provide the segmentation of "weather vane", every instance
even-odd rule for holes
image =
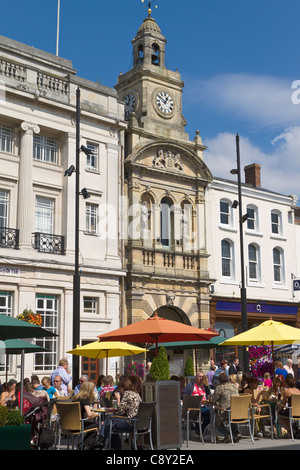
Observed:
[[[151,17],[151,11],[152,11],[151,7],[154,3],[157,0],[149,0],[148,3],[148,17]],[[145,0],[141,0],[142,3],[145,3]],[[155,5],[155,8],[157,8],[157,5]],[[146,8],[146,5],[145,6]]]

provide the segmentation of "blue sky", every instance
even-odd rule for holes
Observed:
[[[240,134],[241,166],[256,162],[262,165],[262,186],[284,194],[297,194],[300,200],[300,94],[300,81],[299,40],[299,28],[300,6],[299,0],[252,0],[247,2],[243,0],[156,0],[157,8],[153,8],[152,14],[167,39],[166,52],[166,66],[172,70],[178,69],[185,84],[183,96],[183,113],[188,123],[186,129],[192,140],[197,129],[208,148],[204,155],[205,161],[215,176],[230,178],[230,169],[236,166],[235,135]],[[116,0],[112,2],[97,0],[60,0],[60,20],[59,55],[72,61],[80,76],[113,88],[120,72],[127,72],[132,66],[132,48],[131,41],[148,12],[141,0]],[[57,0],[15,0],[1,4],[0,34],[51,53],[56,54]],[[293,82],[297,88],[292,88]]]

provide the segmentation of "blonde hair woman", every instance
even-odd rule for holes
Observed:
[[[91,406],[95,398],[94,390],[96,385],[90,381],[86,381],[82,383],[82,384],[78,393],[72,397],[72,401],[76,402],[80,402],[81,411],[81,415],[82,419],[87,419],[84,423],[84,428],[87,429],[95,428],[98,426],[95,422],[95,418],[99,415],[91,410]],[[89,447],[95,440],[96,434],[97,436],[97,431],[94,430],[86,434],[84,441],[84,447],[90,448]]]

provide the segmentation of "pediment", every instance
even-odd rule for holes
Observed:
[[[169,174],[171,173],[178,176],[197,178],[208,180],[212,180],[213,178],[212,174],[202,159],[195,153],[180,145],[163,142],[161,143],[157,142],[157,143],[144,146],[133,153],[126,158],[126,165],[130,164],[136,167],[140,167],[145,169]]]

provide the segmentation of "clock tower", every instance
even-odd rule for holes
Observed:
[[[133,120],[129,127],[135,123],[139,129],[138,133],[140,137],[147,135],[149,139],[163,138],[180,140],[188,143],[188,136],[185,132],[186,122],[182,114],[182,92],[184,84],[178,71],[168,70],[165,65],[165,46],[167,42],[155,20],[149,11],[148,17],[144,20],[132,42],[133,48],[133,67],[129,72],[119,75],[116,87],[119,97],[125,104],[125,116],[128,121]],[[136,141],[133,136],[129,141],[128,152],[134,147]]]
[[[133,51],[133,68],[127,72],[119,75],[116,87],[119,99],[125,103],[125,115],[128,125],[125,132],[124,185],[128,206],[127,223],[128,231],[125,246],[125,256],[127,273],[124,291],[124,324],[146,319],[155,312],[164,317],[202,328],[210,328],[208,287],[212,281],[208,275],[205,226],[205,188],[212,180],[212,176],[203,159],[204,146],[198,131],[191,142],[185,130],[186,122],[182,114],[183,83],[179,72],[167,69],[165,63],[166,40],[149,9],[148,16],[141,25],[132,41]]]

